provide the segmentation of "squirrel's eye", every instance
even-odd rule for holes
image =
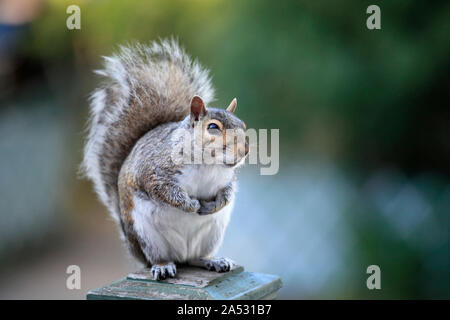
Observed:
[[[209,125],[208,123],[207,129],[219,129],[219,126],[218,125],[214,123],[210,123]]]

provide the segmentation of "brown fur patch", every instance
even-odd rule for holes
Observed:
[[[132,225],[134,222],[131,213],[134,207],[132,189],[136,189],[136,185],[133,180],[133,179],[129,174],[124,177],[119,179],[119,193],[121,212],[121,220],[127,223]]]

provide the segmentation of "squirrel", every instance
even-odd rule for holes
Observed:
[[[150,268],[151,275],[156,281],[176,276],[176,263],[203,267],[216,272],[226,272],[232,269],[233,261],[227,258],[214,258],[215,253],[221,245],[234,203],[236,184],[236,168],[242,164],[249,150],[248,142],[245,138],[246,124],[234,114],[237,104],[235,98],[226,109],[211,108],[209,104],[214,98],[214,91],[208,71],[186,53],[174,39],[150,42],[147,46],[140,43],[120,47],[119,52],[110,57],[105,57],[103,69],[94,71],[106,80],[90,97],[90,115],[82,168],[89,179],[93,182],[96,192],[113,217],[120,225],[123,240],[134,257]],[[230,159],[225,153],[231,150],[231,161],[210,163],[180,163],[173,159],[173,153],[183,142],[194,137],[197,129],[201,136],[188,141],[203,151],[209,151],[213,158]],[[227,139],[228,129],[238,130],[240,143],[236,143],[237,139]],[[175,135],[181,129],[185,131],[185,135]]]

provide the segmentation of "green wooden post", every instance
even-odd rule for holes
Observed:
[[[267,274],[247,272],[242,266],[235,266],[230,272],[224,273],[218,273],[205,270],[200,268],[187,266],[182,266],[178,268],[176,277],[160,281],[152,281],[150,272],[147,268],[131,274],[124,278],[110,284],[94,290],[89,291],[87,295],[87,300],[102,299],[134,299],[145,300],[162,299],[209,300],[228,299],[226,300],[250,299],[254,300],[261,299],[276,299],[277,291],[282,287],[281,279],[277,276]]]

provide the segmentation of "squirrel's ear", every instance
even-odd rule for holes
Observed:
[[[236,109],[237,104],[237,100],[235,97],[227,108],[226,110],[232,113],[234,113]]]
[[[204,116],[206,113],[206,108],[204,103],[202,99],[198,96],[194,96],[191,101],[190,107],[191,109],[191,116],[195,121],[199,120],[200,115],[201,116]]]

